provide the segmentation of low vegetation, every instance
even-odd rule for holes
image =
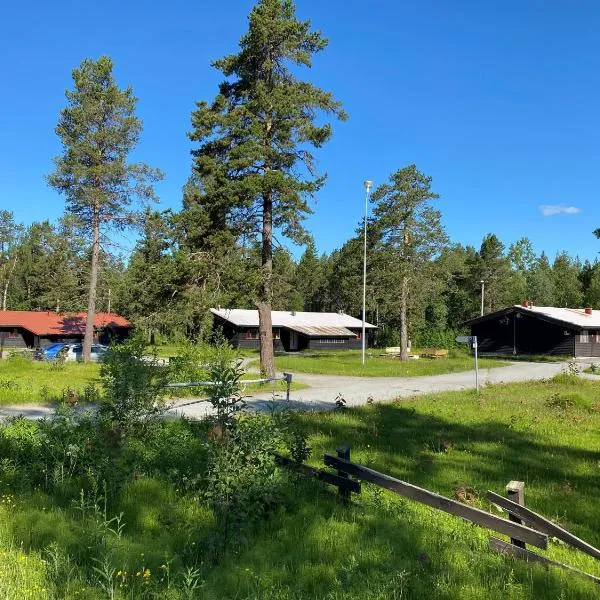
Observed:
[[[98,397],[100,386],[100,369],[98,364],[94,363],[85,364],[72,362],[40,362],[16,355],[6,360],[0,360],[0,404],[11,404],[44,403],[65,400],[74,393],[83,400],[93,401]]]
[[[104,366],[105,400],[98,415],[74,412],[65,405],[51,421],[11,420],[0,428],[0,595],[5,598],[95,598],[318,599],[480,598],[484,599],[597,598],[598,587],[577,576],[505,559],[488,551],[486,531],[368,485],[350,507],[344,507],[328,486],[277,468],[270,453],[273,449],[319,466],[323,452],[333,452],[340,443],[352,444],[352,460],[491,511],[484,497],[487,488],[501,493],[509,479],[526,481],[526,503],[593,544],[600,545],[600,508],[596,501],[600,438],[600,385],[565,374],[546,382],[484,388],[478,396],[473,392],[449,393],[326,413],[292,413],[273,409],[263,416],[240,416],[244,404],[240,394],[240,370],[226,358],[213,357],[211,367],[225,384],[208,398],[217,410],[215,418],[205,423],[161,419],[161,402],[151,370],[138,376],[131,346]],[[552,541],[547,555],[597,575],[600,570],[593,560]],[[118,373],[120,381],[130,381],[127,394],[109,383]]]
[[[360,351],[338,351],[308,352],[292,355],[278,356],[276,363],[278,370],[283,371],[318,374],[375,377],[409,377],[441,374],[464,371],[474,369],[474,360],[471,355],[451,349],[449,357],[436,359],[424,358],[401,361],[397,358],[392,356],[381,356],[382,350],[373,349],[368,352],[364,367]],[[492,358],[486,358],[479,361],[480,368],[489,368],[505,366],[509,363]]]
[[[66,402],[73,404],[82,404],[102,401],[103,393],[100,374],[101,365],[94,363],[86,363],[58,361],[35,361],[25,355],[16,354],[5,360],[0,361],[0,405],[43,404]],[[207,366],[214,349],[210,346],[205,344],[196,345],[187,343],[170,346],[168,357],[176,357],[169,369],[165,367],[161,383],[176,382],[211,381]],[[244,380],[255,380],[260,376],[253,373],[243,373],[241,380],[243,393],[249,395],[255,393],[279,395],[284,394],[288,384],[280,380],[264,383],[250,383],[244,384]],[[207,390],[203,387],[165,389],[165,398],[172,399],[184,397],[207,397]],[[141,352],[151,363],[163,357],[153,348],[147,348],[143,344]],[[291,386],[292,390],[306,389],[307,385],[294,381]],[[233,359],[242,358],[239,352],[231,350],[228,354]]]

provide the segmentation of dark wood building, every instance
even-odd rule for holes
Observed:
[[[76,343],[83,340],[85,329],[86,313],[75,313],[63,314],[45,311],[0,311],[0,347],[4,350],[34,348],[42,348],[56,342]],[[126,319],[114,313],[96,313],[94,325],[95,329],[95,342],[105,344],[109,343],[114,340],[121,340],[128,336],[132,326]]]
[[[286,351],[298,351],[306,349],[325,350],[360,349],[362,345],[362,321],[343,313],[328,313],[285,311],[272,311],[273,338],[275,350]],[[246,309],[211,309],[217,327],[221,328],[224,334],[234,347],[259,349],[258,319],[258,311]],[[373,324],[365,323],[368,346],[370,332],[377,328]]]
[[[478,337],[479,352],[484,353],[523,355],[559,355],[575,357],[600,357],[600,312],[590,308],[578,309],[534,306],[525,304],[512,306],[465,322],[471,329],[471,335]]]

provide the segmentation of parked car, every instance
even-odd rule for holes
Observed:
[[[83,357],[83,345],[80,343],[75,344],[55,343],[41,350],[40,360],[55,360],[63,357],[67,361],[81,361]],[[101,362],[109,347],[99,344],[93,344],[91,349],[90,360],[96,362]]]

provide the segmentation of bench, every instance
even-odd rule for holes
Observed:
[[[419,351],[420,356],[428,358],[436,359],[441,358],[447,358],[450,352],[446,349],[424,348]]]

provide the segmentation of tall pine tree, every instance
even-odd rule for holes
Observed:
[[[128,163],[128,156],[137,144],[141,133],[142,123],[135,115],[136,98],[131,87],[120,89],[115,82],[113,75],[113,64],[109,57],[103,56],[96,61],[85,59],[73,73],[74,89],[66,91],[67,107],[62,110],[56,130],[63,147],[63,154],[55,159],[56,170],[48,177],[49,184],[66,196],[68,211],[78,217],[91,238],[91,248],[87,311],[83,351],[83,361],[89,360],[93,338],[102,235],[110,229],[122,229],[140,224],[140,215],[133,206],[135,200],[147,201],[155,198],[151,183],[162,176],[160,172],[141,163]]]
[[[305,241],[307,235],[301,222],[311,211],[308,201],[324,185],[325,177],[316,173],[311,147],[321,147],[332,135],[331,125],[322,122],[320,115],[327,113],[345,119],[345,113],[331,94],[297,78],[298,67],[311,67],[313,55],[324,49],[328,42],[319,32],[311,31],[310,22],[297,20],[293,0],[260,0],[249,15],[249,30],[241,39],[239,52],[216,61],[214,65],[226,77],[213,103],[200,102],[192,117],[193,130],[190,139],[201,144],[193,151],[195,176],[200,180],[207,203],[217,205],[228,217],[242,222],[261,237],[262,245],[260,289],[256,301],[259,313],[261,371],[270,377],[274,372],[271,309],[273,294],[273,229],[297,242]]]

